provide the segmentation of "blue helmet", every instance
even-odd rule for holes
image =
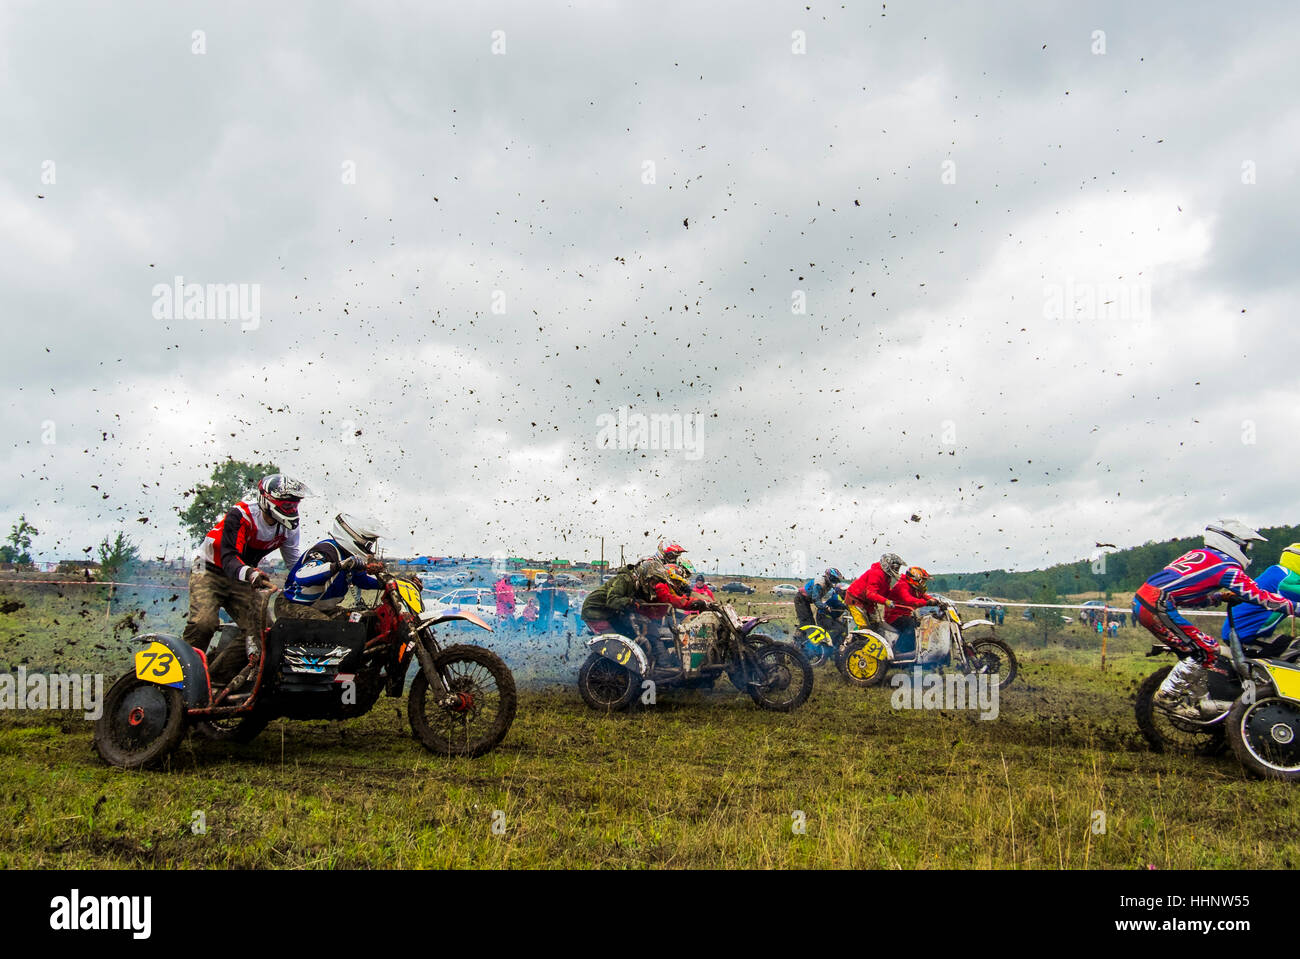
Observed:
[[[826,569],[824,575],[829,585],[833,585],[842,581],[844,578],[841,572],[838,568],[831,567]]]

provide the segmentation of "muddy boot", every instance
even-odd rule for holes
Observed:
[[[1182,659],[1172,669],[1153,698],[1153,703],[1180,718],[1199,721],[1205,718],[1199,705],[1208,693],[1208,678],[1204,669],[1190,659]]]

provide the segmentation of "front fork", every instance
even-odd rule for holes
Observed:
[[[442,675],[436,666],[433,653],[424,642],[423,638],[408,620],[405,624],[410,638],[414,643],[414,648],[420,668],[428,683],[435,704],[446,709],[464,710],[468,705],[465,693],[450,691]]]

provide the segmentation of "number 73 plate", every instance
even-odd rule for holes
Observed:
[[[173,652],[162,643],[152,642],[149,647],[135,654],[135,673],[138,679],[162,685],[179,687],[183,685],[184,676],[181,664]]]

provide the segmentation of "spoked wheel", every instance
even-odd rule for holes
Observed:
[[[1208,726],[1201,725],[1176,716],[1154,703],[1154,696],[1173,667],[1167,666],[1148,676],[1139,687],[1135,704],[1135,716],[1139,729],[1152,751],[1204,756],[1214,755],[1222,750],[1226,744],[1224,723]]]
[[[1290,781],[1300,780],[1300,703],[1283,697],[1271,697],[1247,704],[1238,698],[1227,718],[1227,737],[1237,758],[1248,771],[1257,777]]]
[[[99,755],[109,764],[123,768],[136,769],[156,763],[169,754],[182,738],[184,727],[184,707],[181,692],[177,689],[142,681],[133,672],[125,675],[115,683],[105,698],[102,714],[95,724],[94,742]]]
[[[1012,649],[1003,641],[991,638],[981,638],[968,643],[968,665],[973,673],[991,676],[998,679],[997,685],[1001,691],[1010,686],[1018,672],[1018,662]]]
[[[422,670],[418,672],[412,684],[408,700],[408,717],[415,734],[426,748],[438,755],[479,756],[495,748],[506,735],[514,719],[517,702],[513,675],[503,661],[489,650],[470,645],[454,645],[435,656],[435,665],[448,688],[448,694],[442,702],[432,693]]]
[[[590,708],[601,712],[624,711],[631,705],[640,690],[637,675],[632,671],[598,653],[592,653],[580,669],[578,679],[579,694]]]
[[[841,674],[850,684],[863,688],[879,685],[883,681],[888,669],[887,661],[871,654],[866,650],[871,640],[856,637],[844,647],[837,661],[837,666]]]
[[[811,693],[814,680],[812,668],[806,656],[796,647],[782,643],[769,643],[756,650],[757,667],[747,683],[747,691],[755,703],[766,709],[784,712],[791,711],[804,703]]]

